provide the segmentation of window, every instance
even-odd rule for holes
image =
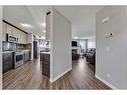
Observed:
[[[95,48],[95,39],[89,39],[88,42],[88,48]]]

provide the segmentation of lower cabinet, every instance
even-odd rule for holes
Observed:
[[[3,53],[2,57],[3,55],[2,59],[3,57],[3,65],[2,63],[3,69],[3,73],[4,73],[14,68],[14,53],[10,52],[12,53]]]
[[[42,74],[48,77],[50,77],[50,54],[40,53],[40,59],[42,66]]]
[[[25,51],[24,54],[24,62],[30,61],[31,59],[31,51]]]

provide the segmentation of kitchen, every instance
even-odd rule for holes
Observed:
[[[43,13],[43,7],[40,8],[31,6],[5,6],[4,8],[3,25],[3,29],[2,33],[3,37],[2,36],[3,42],[3,74],[3,89],[10,89],[10,87],[18,88],[19,87],[27,88],[28,84],[28,88],[36,87],[37,86],[32,86],[33,84],[32,80],[33,81],[37,81],[38,83],[40,79],[42,82],[43,81],[42,77],[46,78],[48,82],[53,82],[62,76],[63,76],[63,72],[67,71],[67,72],[71,70],[72,69],[71,54],[71,22],[67,19],[55,9],[54,8],[50,10],[51,11],[45,10]],[[36,16],[39,20],[35,20],[34,16]],[[39,12],[41,14],[35,14],[35,12]],[[21,14],[19,14],[15,13],[17,12]],[[28,13],[30,12],[34,14],[32,14]],[[25,83],[26,85],[22,85]],[[39,84],[37,87],[41,84],[39,83]],[[12,76],[9,78],[7,77]],[[30,79],[31,81],[29,84]],[[37,78],[38,80],[35,79]]]
[[[20,66],[31,60],[32,54],[31,55],[32,45],[32,41],[29,39],[31,35],[15,26],[8,22],[4,20],[3,19],[3,24],[2,39],[2,46],[3,54],[2,52],[3,60],[3,73],[4,73],[12,69],[18,68]]]

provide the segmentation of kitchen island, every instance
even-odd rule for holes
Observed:
[[[40,62],[42,65],[42,74],[48,77],[50,77],[50,52],[40,52]]]

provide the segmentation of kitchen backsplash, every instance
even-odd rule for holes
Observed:
[[[31,44],[21,44],[9,42],[3,41],[2,44],[3,42],[2,48],[3,46],[3,51],[11,51],[22,50],[31,49]]]
[[[18,44],[16,45],[17,49],[17,50],[30,49],[31,49],[31,44]]]
[[[3,43],[2,47],[3,51],[12,51],[16,50],[16,44],[15,43],[3,41]]]

